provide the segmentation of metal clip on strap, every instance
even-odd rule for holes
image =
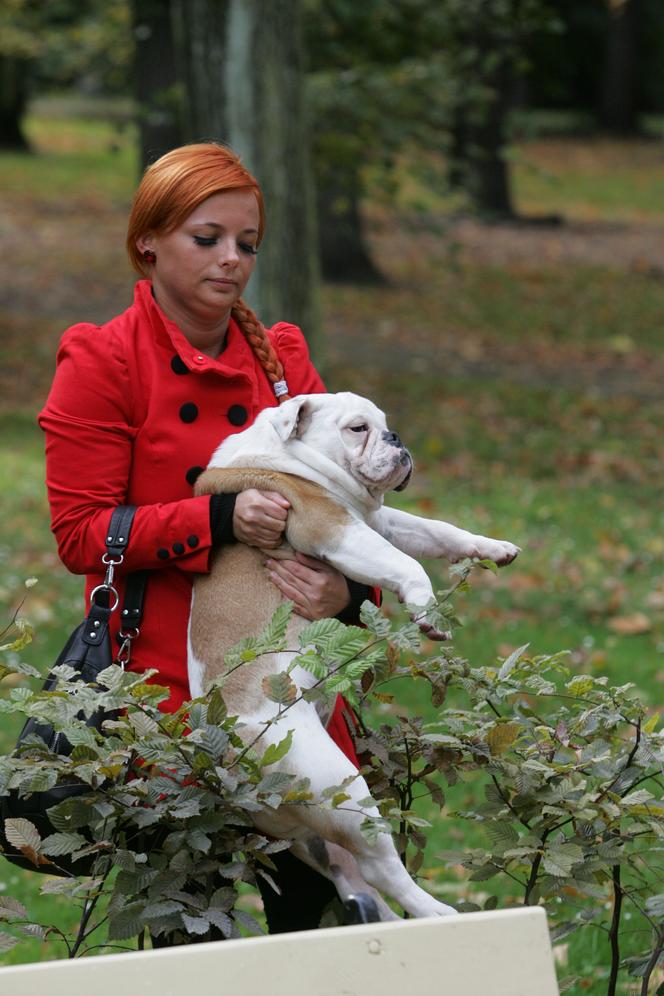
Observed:
[[[119,595],[113,584],[115,567],[123,563],[124,555],[136,510],[136,506],[118,506],[113,511],[106,540],[106,552],[102,556],[102,562],[106,569],[105,577],[103,583],[94,588],[90,596],[90,602],[101,607],[110,607],[112,613],[119,603]]]

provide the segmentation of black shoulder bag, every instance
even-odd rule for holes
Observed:
[[[119,653],[112,653],[109,625],[111,615],[118,606],[119,596],[113,585],[114,571],[123,561],[136,509],[132,506],[119,506],[113,512],[102,560],[106,573],[104,582],[94,589],[90,597],[90,607],[87,617],[72,633],[57,660],[55,666],[66,664],[76,669],[80,681],[90,684],[95,682],[99,674],[114,662],[122,663],[128,658],[127,649],[138,634],[147,572],[138,572],[128,575],[122,618],[121,636],[123,640]],[[59,783],[47,790],[22,796],[15,789],[0,798],[0,842],[6,859],[20,867],[49,874],[65,874],[84,875],[89,872],[84,859],[72,864],[67,856],[57,858],[58,868],[51,864],[37,866],[6,839],[4,821],[10,818],[24,818],[33,823],[42,838],[54,832],[48,816],[48,809],[70,798],[91,793],[90,786],[76,780]],[[72,747],[62,732],[56,732],[53,727],[34,718],[29,718],[20,733],[14,754],[29,737],[39,737],[52,752],[66,756],[71,753]],[[85,721],[88,726],[101,731],[104,720],[114,718],[113,714],[100,709]],[[56,687],[57,679],[50,673],[43,686],[45,691]]]

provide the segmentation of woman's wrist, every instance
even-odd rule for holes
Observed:
[[[230,544],[236,542],[233,527],[233,516],[237,494],[232,493],[210,495],[210,527],[212,546],[217,547]]]
[[[348,587],[349,595],[349,599],[348,603],[344,609],[337,613],[336,618],[343,623],[347,625],[355,625],[359,623],[360,619],[360,610],[363,602],[370,598],[370,594],[372,590],[370,586],[355,581],[349,578],[345,578]]]

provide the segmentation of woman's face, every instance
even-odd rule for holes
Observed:
[[[242,294],[254,268],[259,226],[259,211],[255,195],[249,191],[227,191],[210,196],[197,207],[177,229],[165,234],[149,233],[137,241],[138,250],[152,249],[157,259],[150,267],[156,299],[168,316],[187,325],[227,323],[232,306]]]

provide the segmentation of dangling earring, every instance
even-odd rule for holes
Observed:
[[[156,254],[151,249],[146,249],[143,253],[143,258],[147,264],[154,264],[156,261]]]

